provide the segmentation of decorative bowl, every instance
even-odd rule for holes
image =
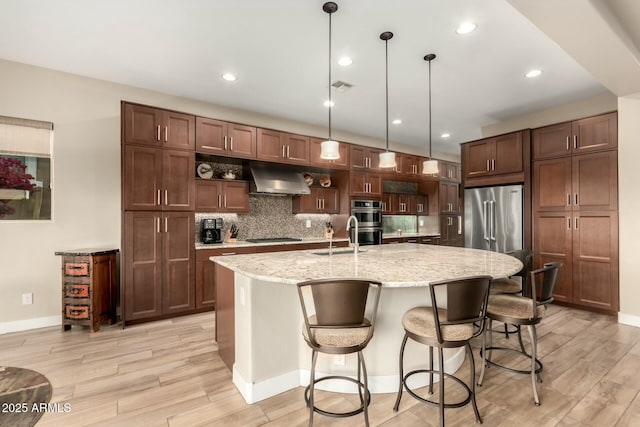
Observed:
[[[233,172],[229,171],[222,175],[223,179],[232,180],[236,178],[236,176]]]
[[[331,185],[331,179],[327,176],[322,176],[319,180],[320,185],[323,187],[330,187]]]
[[[303,176],[307,185],[310,186],[313,184],[314,180],[313,176],[307,173],[306,172]]]

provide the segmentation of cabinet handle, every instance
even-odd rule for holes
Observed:
[[[164,142],[166,143],[168,140],[168,126],[165,126],[164,131],[165,135]]]
[[[157,231],[157,233],[160,233],[160,217],[156,217],[157,227],[156,225]]]
[[[574,220],[574,229],[577,230],[578,230],[579,226],[578,228],[578,217],[575,217]]]
[[[290,146],[287,146],[286,153],[287,151],[287,158],[290,158]]]
[[[571,204],[571,197],[570,193],[567,193],[567,206],[570,206]]]
[[[236,253],[234,252],[227,252],[220,254],[223,256],[236,255]]]
[[[571,218],[569,217],[567,217],[567,230],[571,230]]]
[[[165,189],[164,192],[164,204],[167,205],[168,203],[168,190]]]
[[[576,149],[577,149],[577,135],[574,135],[573,138],[573,148]]]
[[[225,193],[224,198],[224,206],[226,209],[227,205],[227,197]]]
[[[319,199],[316,199],[316,209],[320,210],[318,209],[320,209],[320,204]]]
[[[486,170],[487,172],[490,171],[490,161],[488,158],[487,160],[486,163],[487,161]]]
[[[157,125],[157,141],[160,141],[160,125]]]
[[[578,202],[578,193],[575,193],[575,204],[577,207],[579,203]]]
[[[325,199],[322,199],[322,208],[324,211],[325,207]]]
[[[407,240],[407,243],[417,243],[417,240],[413,239],[409,240]]]
[[[387,209],[386,208],[386,202],[383,202],[382,205],[382,209],[385,213]]]
[[[566,136],[566,149],[568,152],[569,148],[569,141],[570,137],[568,136]]]
[[[218,198],[218,207],[221,207],[222,205],[221,197],[223,196],[219,195],[217,196]]]
[[[168,219],[166,216],[164,219],[164,232],[167,233],[168,231]]]
[[[161,204],[161,191],[159,188],[157,191],[157,205],[160,206]]]
[[[282,149],[282,158],[286,158],[285,155],[285,147],[283,144]]]
[[[495,171],[495,159],[492,159],[492,170]]]
[[[235,150],[233,148],[233,137],[229,137],[230,143],[230,149],[231,151]]]
[[[228,139],[226,135],[224,137],[224,150],[227,150],[227,139]]]
[[[213,149],[215,150],[219,148],[217,147],[205,145],[202,145],[201,148]],[[225,144],[225,148],[226,150],[226,146]]]

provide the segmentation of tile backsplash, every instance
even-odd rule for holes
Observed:
[[[292,196],[249,195],[250,213],[245,215],[222,213],[195,213],[196,228],[196,242],[200,242],[201,223],[203,218],[222,218],[224,231],[228,230],[232,224],[238,225],[238,239],[243,240],[254,238],[290,237],[295,238],[322,238],[324,234],[324,224],[330,220],[330,214],[292,214]],[[311,222],[311,228],[306,228],[306,220]]]

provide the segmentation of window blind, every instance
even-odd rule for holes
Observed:
[[[0,116],[0,154],[22,156],[45,157],[49,159],[52,155],[53,129],[53,123],[41,121],[9,117],[5,116]]]

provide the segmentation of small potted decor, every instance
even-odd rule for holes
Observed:
[[[34,191],[35,185],[29,181],[35,178],[26,172],[26,166],[19,159],[4,157],[0,157],[0,218],[15,213],[15,210],[7,204],[13,200],[28,199],[30,192]]]

